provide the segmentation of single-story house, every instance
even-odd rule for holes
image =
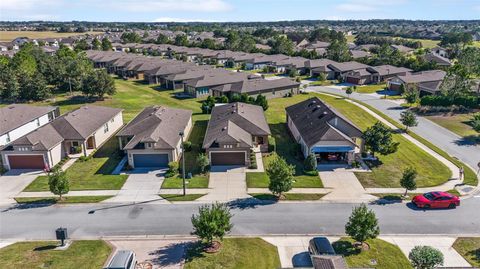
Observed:
[[[141,167],[166,167],[170,161],[178,161],[181,155],[181,141],[180,132],[184,133],[184,141],[186,141],[192,129],[192,112],[189,110],[178,109],[161,106],[152,106],[144,109],[131,121],[115,135],[119,138],[120,149],[124,151],[128,157],[128,164],[132,167],[136,168]]]
[[[407,68],[402,67],[398,67],[390,65],[381,65],[379,66],[372,66],[367,68],[367,71],[371,73],[371,81],[372,83],[376,83],[383,82],[398,75],[401,76],[405,75],[410,72],[412,72],[412,70]]]
[[[345,75],[350,72],[362,69],[365,69],[370,66],[358,62],[352,61],[348,62],[344,62],[338,63],[336,62],[328,64],[327,68],[328,67],[334,71],[334,78],[337,79],[341,77],[347,82],[353,83],[357,83],[355,78],[351,80],[353,81],[349,82],[345,76]]]
[[[437,47],[431,49],[431,53],[438,55],[445,58],[449,58],[449,51],[446,49],[442,47],[437,46]]]
[[[437,66],[442,67],[449,67],[453,65],[451,61],[449,59],[438,54],[432,53],[428,53],[424,55],[424,57],[425,61],[429,62],[433,62],[436,63]]]
[[[0,148],[4,146],[50,122],[59,115],[59,111],[58,107],[48,106],[34,106],[22,104],[12,104],[1,108],[0,109]]]
[[[402,45],[390,45],[391,48],[400,52],[401,53],[403,53],[408,54],[413,52],[414,50],[415,49]]]
[[[350,164],[355,160],[355,154],[360,153],[363,149],[362,131],[340,113],[327,105],[318,98],[314,97],[286,108],[287,124],[289,130],[296,142],[300,144],[301,150],[305,158],[311,154],[315,155],[319,164],[341,163]]]
[[[368,68],[361,68],[363,69],[358,69],[346,72],[343,76],[345,81],[346,82],[358,85],[362,85],[371,83],[371,77],[372,79],[371,73],[366,69]]]
[[[416,86],[418,90],[421,95],[426,94],[436,94],[440,92],[440,87],[446,75],[446,72],[442,70],[430,70],[426,71],[412,73],[407,73],[404,75],[399,75],[392,78],[387,81],[387,87],[392,90],[400,90],[402,84],[406,88],[412,87]]]
[[[300,83],[293,81],[288,78],[284,78],[269,80],[264,79],[260,78],[254,78],[250,79],[246,79],[242,81],[229,84],[225,84],[214,87],[210,89],[212,96],[218,97],[224,95],[230,98],[235,95],[246,94],[250,96],[255,97],[260,94],[264,96],[268,99],[280,97],[283,97],[289,94],[298,94],[299,92]]]
[[[210,161],[211,165],[250,165],[250,151],[255,147],[259,147],[262,152],[268,151],[268,137],[271,133],[263,111],[262,107],[244,103],[237,102],[214,107],[212,111],[210,120],[208,124],[203,144],[203,148],[205,149]]]
[[[123,126],[122,109],[87,105],[58,117],[49,123],[19,138],[6,146],[1,152],[3,164],[6,169],[50,169],[67,156],[81,154],[86,157],[103,144],[119,130]]]
[[[350,53],[353,59],[357,59],[367,57],[371,56],[369,55],[371,54],[367,51],[361,50],[350,50]]]
[[[337,62],[327,59],[316,59],[314,60],[309,60],[305,62],[305,69],[306,74],[308,74],[313,77],[317,77],[321,75],[319,74],[324,74],[326,78],[330,80],[335,78],[335,73],[328,65],[336,63]]]

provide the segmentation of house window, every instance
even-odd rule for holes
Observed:
[[[40,121],[37,117],[36,122],[37,127],[40,127]]]
[[[109,127],[107,122],[105,125],[104,123],[104,133],[107,133],[109,131]]]
[[[113,118],[109,121],[112,123],[114,123],[114,118]]]
[[[77,141],[72,141],[72,146],[74,147],[78,147],[79,146],[79,142]]]
[[[224,148],[228,148],[229,149],[233,148],[233,145],[224,145]]]

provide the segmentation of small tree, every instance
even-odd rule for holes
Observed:
[[[52,193],[56,195],[59,195],[59,199],[63,201],[63,195],[68,193],[69,191],[69,182],[67,178],[66,177],[66,173],[60,169],[56,168],[48,174],[48,180],[49,188]]]
[[[417,117],[416,117],[415,113],[410,110],[406,110],[402,112],[401,111],[400,120],[405,127],[405,131],[409,131],[408,130],[409,127],[413,127],[418,125]]]
[[[345,232],[355,240],[362,246],[367,239],[372,239],[376,238],[379,234],[380,230],[378,225],[378,221],[373,211],[368,209],[364,203],[359,206],[354,208],[348,222],[345,226]]]
[[[401,177],[400,183],[403,188],[405,188],[405,192],[404,196],[406,196],[408,191],[410,190],[411,191],[416,189],[417,188],[415,178],[416,180],[417,173],[416,169],[412,167],[407,167],[403,172],[402,179]]]
[[[479,113],[475,113],[472,117],[471,120],[471,124],[474,130],[477,130],[475,131],[480,132],[480,111]]]
[[[317,160],[315,155],[311,153],[311,154],[308,155],[304,162],[304,167],[305,171],[316,171],[317,167]]]
[[[395,152],[398,148],[399,143],[393,141],[391,130],[381,122],[377,121],[374,125],[366,129],[363,134],[363,138],[365,142],[366,147],[369,149],[373,156],[375,156],[375,153],[378,152],[383,155],[387,155]]]
[[[349,99],[350,97],[350,96],[353,92],[353,88],[351,87],[347,87],[346,89],[346,93],[348,97]]]
[[[194,230],[192,234],[196,235],[200,238],[206,243],[208,247],[211,247],[215,238],[222,240],[225,234],[229,232],[233,226],[230,221],[232,216],[228,207],[224,204],[218,203],[208,205],[204,205],[200,206],[199,210],[198,215],[192,215],[191,220]]]
[[[261,94],[258,94],[256,98],[254,103],[257,105],[262,107],[265,112],[268,108],[268,102],[265,96]]]
[[[437,267],[443,265],[444,261],[444,256],[439,250],[429,246],[415,246],[409,254],[409,258],[413,267],[417,269],[432,269]]]
[[[179,169],[179,163],[175,161],[173,161],[168,163],[168,170],[165,175],[165,177],[172,177],[176,175],[178,173]]]
[[[274,154],[273,159],[270,161],[266,170],[268,176],[270,180],[269,185],[269,189],[271,192],[281,198],[282,193],[288,191],[292,189],[293,178],[294,172],[294,167],[288,164],[284,159],[280,157],[276,154]]]
[[[197,157],[196,161],[198,166],[201,173],[205,173],[209,165],[209,160],[206,154],[200,153]]]
[[[327,78],[325,73],[324,72],[320,72],[318,78],[318,80],[322,82],[326,80]]]

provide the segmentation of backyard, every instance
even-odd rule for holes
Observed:
[[[0,249],[0,268],[46,268],[57,269],[64,268],[91,269],[102,268],[112,250],[110,246],[103,241],[97,240],[85,241],[74,241],[68,249],[64,250],[57,250],[53,249],[58,245],[58,242],[47,241],[27,242],[16,243],[7,247]]]

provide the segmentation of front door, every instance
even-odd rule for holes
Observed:
[[[95,147],[95,141],[93,136],[92,136],[88,138],[87,141],[87,149],[94,149]]]

